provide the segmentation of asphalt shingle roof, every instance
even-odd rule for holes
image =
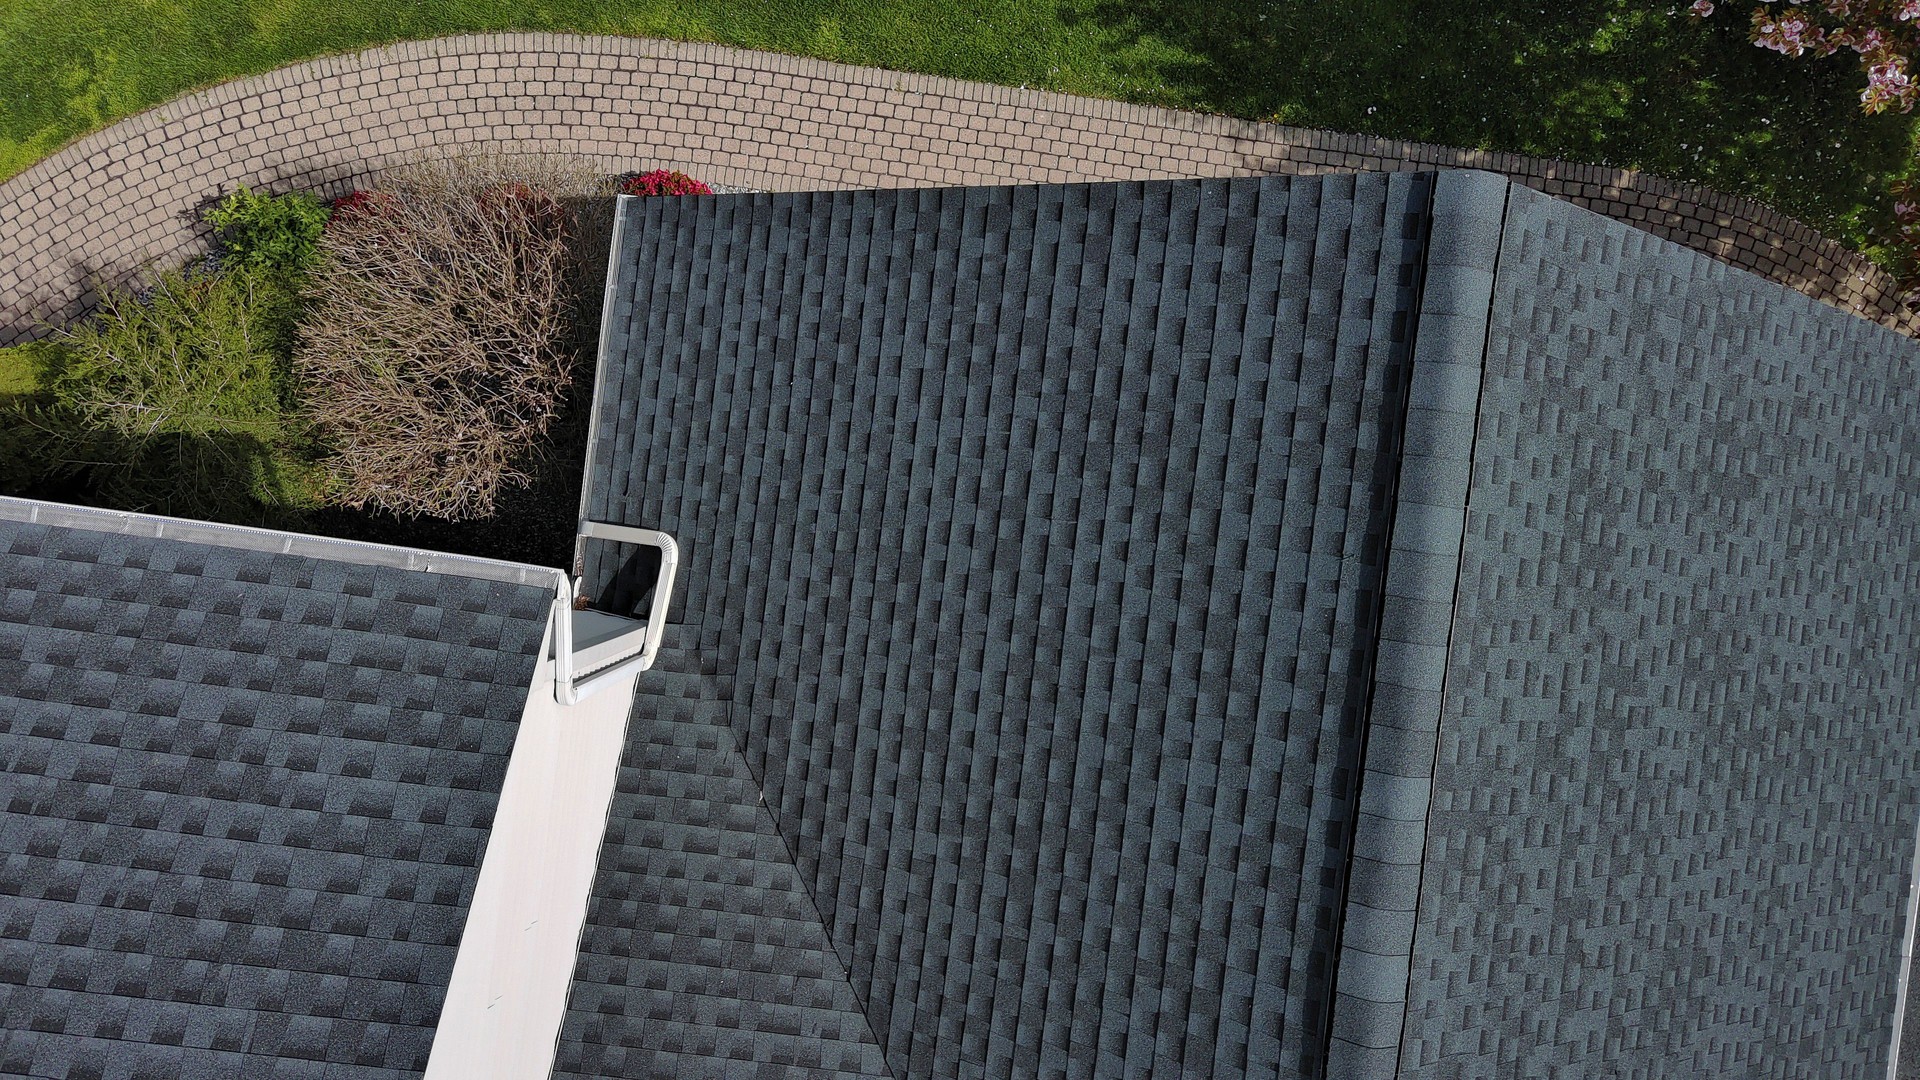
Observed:
[[[562,1037],[555,1076],[607,1077],[656,1075],[695,1080],[793,1076],[889,1077],[880,1050],[787,849],[733,739],[724,689],[680,643],[683,627],[672,630],[636,698]]]
[[[1647,1075],[1884,1077],[1920,800],[1920,355],[1912,341],[1664,241],[1518,187],[1510,189],[1497,235],[1497,272],[1477,276],[1474,304],[1487,328],[1455,611],[1436,716],[1439,733],[1400,1075],[1417,1077]]]
[[[1209,1074],[1373,1076],[1874,1075],[1885,1068],[1920,800],[1916,480],[1920,473],[1920,357],[1911,341],[1646,235],[1480,173],[639,200],[624,204],[586,504],[588,516],[675,532],[686,554],[674,607],[686,624],[687,700],[636,701],[636,718],[692,712],[728,726],[894,1076]],[[614,553],[585,549],[589,583],[614,574]],[[780,1022],[744,1003],[743,1031]],[[604,873],[597,905],[618,899],[621,878]]]
[[[1426,827],[1457,588],[1487,324],[1488,296],[1496,267],[1509,183],[1489,174],[1447,173],[1436,178],[1397,482],[1361,775],[1361,798],[1351,847],[1329,1050],[1329,1076],[1362,1079],[1393,1075],[1399,1058],[1426,844]]]
[[[591,518],[666,529],[683,542],[676,610],[727,701],[735,737],[895,1075],[1289,1074],[1321,1054],[1374,603],[1380,584],[1396,411],[1404,390],[1429,178],[1368,176],[627,201],[585,510]],[[588,551],[588,588],[613,573],[612,557]],[[620,897],[604,866],[596,905]],[[764,1017],[744,1002],[743,1029]]]
[[[669,1076],[1880,1076],[1887,1065],[1920,799],[1920,348],[1861,320],[1484,173],[646,199],[622,202],[584,508],[588,518],[669,530],[683,551],[668,643],[639,684],[559,1046],[560,1075]],[[422,1070],[552,596],[549,590],[286,553],[3,521],[0,544],[0,1073],[46,1076],[407,1076]],[[632,601],[617,545],[583,543],[588,594]]]
[[[0,1040],[0,1074],[66,1078],[415,1076],[422,1072],[552,598],[541,588],[0,519]]]

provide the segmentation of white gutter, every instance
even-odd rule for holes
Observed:
[[[665,532],[594,522],[581,522],[579,537],[659,547],[662,560],[647,618],[620,637],[631,641],[638,649],[614,649],[620,659],[598,667],[576,670],[577,653],[574,643],[575,584],[562,576],[556,600],[554,655],[556,662],[554,681],[556,697],[562,704],[572,705],[631,672],[648,670],[655,660],[665,629],[671,593],[679,559],[677,542]]]
[[[1887,1071],[1888,1080],[1899,1080],[1898,1073],[1903,1031],[1910,988],[1916,941],[1916,921],[1920,919],[1920,827],[1917,826],[1913,860],[1910,870],[1905,926],[1902,940]]]
[[[573,626],[576,586],[564,572],[553,568],[411,548],[133,512],[84,507],[0,495],[0,520],[4,520],[245,550],[549,588],[554,596],[550,622],[553,695],[560,704],[573,705],[631,673],[651,667],[664,632],[671,589],[678,562],[678,545],[664,532],[588,522],[582,525],[581,536],[657,546],[663,551],[661,573],[647,621],[634,623],[637,651],[623,653],[620,662],[576,673],[573,645]]]
[[[658,531],[589,522],[581,525],[581,537],[659,547],[662,561],[647,619],[599,644],[612,659],[591,670],[575,670],[573,584],[562,577],[537,680],[551,678],[555,696],[528,695],[426,1068],[425,1080],[545,1080],[552,1071],[610,806],[615,792],[635,680],[658,656],[679,557],[674,538]],[[605,688],[615,691],[585,705],[580,702]]]
[[[411,548],[249,527],[0,496],[0,519],[52,526],[186,542],[228,548],[290,555],[361,565],[383,567],[529,585],[552,585],[565,579],[559,570],[525,564]]]
[[[593,390],[589,402],[588,427],[589,433],[581,475],[588,480],[582,487],[577,520],[584,522],[590,521],[591,480],[595,465],[595,439],[590,434],[598,430],[599,412],[609,359],[609,346],[616,303],[620,264],[619,260],[625,231],[624,221],[627,205],[635,196],[616,196],[604,290],[600,328],[596,348]],[[577,573],[581,550],[577,539],[575,553]]]

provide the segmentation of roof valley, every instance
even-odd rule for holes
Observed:
[[[801,1070],[891,1080],[881,1049],[821,921],[819,912],[733,735],[728,680],[710,655],[691,647],[698,627],[676,625],[637,693],[561,1037],[554,1076],[724,1076],[740,1060],[778,1061]]]

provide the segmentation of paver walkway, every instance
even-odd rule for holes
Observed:
[[[528,33],[466,36],[407,43],[302,63],[183,97],[79,140],[0,186],[0,344],[41,335],[46,321],[74,316],[90,306],[94,280],[120,280],[145,259],[184,260],[202,249],[196,209],[237,183],[338,194],[390,164],[442,144],[491,144],[587,155],[610,171],[673,166],[719,183],[767,189],[1046,182],[1467,166],[1496,171],[1910,333],[1920,330],[1920,318],[1901,309],[1889,275],[1808,227],[1749,200],[1616,169],[1338,134],[715,46],[642,39]]]

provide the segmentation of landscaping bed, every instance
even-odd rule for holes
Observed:
[[[227,192],[206,215],[216,232],[212,251],[190,267],[156,269],[135,289],[107,290],[97,313],[32,345],[0,350],[0,487],[5,493],[565,566],[575,529],[613,194],[706,194],[710,188],[674,172],[601,177],[566,157],[467,155],[427,159],[327,205],[304,193]]]

